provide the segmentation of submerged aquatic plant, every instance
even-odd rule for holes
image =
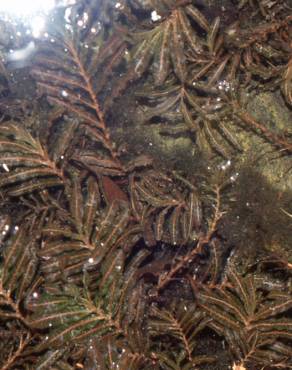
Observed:
[[[0,365],[2,369],[171,369],[175,370],[224,368],[234,363],[253,368],[281,368],[290,366],[291,338],[291,298],[284,289],[268,290],[247,271],[241,277],[230,255],[236,248],[222,233],[221,226],[230,207],[234,176],[212,167],[203,173],[185,174],[158,166],[155,159],[144,154],[134,157],[114,141],[113,114],[116,98],[134,88],[140,111],[138,125],[160,122],[161,131],[173,134],[180,125],[191,132],[203,151],[207,142],[219,155],[228,156],[230,148],[241,150],[233,123],[236,118],[286,153],[292,151],[289,135],[273,132],[246,112],[240,99],[240,90],[259,88],[280,89],[287,102],[291,105],[291,48],[289,36],[291,17],[284,12],[289,8],[285,3],[241,1],[236,6],[246,15],[232,26],[197,1],[151,0],[147,1],[131,0],[114,4],[106,1],[85,0],[70,6],[64,22],[64,8],[57,9],[55,16],[56,22],[51,31],[54,42],[45,38],[37,41],[37,51],[29,72],[37,88],[37,106],[13,115],[7,107],[0,122],[0,205]],[[7,84],[7,65],[0,63],[0,83]],[[216,334],[215,341],[220,349],[211,353],[207,341]],[[86,28],[75,23],[81,14],[86,14]],[[13,101],[13,94],[8,90],[0,96],[0,109],[7,94]],[[277,262],[277,268],[287,273],[290,265]],[[229,345],[221,349],[222,336]],[[251,19],[245,17],[251,8],[253,12]]]
[[[239,96],[243,85],[248,90],[255,90],[263,86],[272,90],[280,87],[287,104],[291,104],[291,48],[289,35],[291,31],[291,16],[287,14],[284,6],[266,11],[264,4],[259,4],[260,11],[265,14],[265,18],[255,12],[255,16],[248,19],[244,17],[223,26],[218,16],[210,23],[201,11],[189,1],[176,2],[166,1],[159,5],[154,2],[150,2],[160,17],[151,23],[137,21],[136,28],[145,27],[139,32],[130,32],[130,45],[133,50],[132,62],[138,78],[143,75],[151,89],[145,89],[145,82],[139,95],[145,108],[142,112],[142,120],[148,123],[154,118],[162,123],[164,131],[176,133],[176,126],[183,123],[186,130],[194,133],[198,144],[207,141],[211,148],[224,157],[230,156],[227,144],[240,151],[241,147],[234,132],[238,123],[246,129],[259,133],[267,140],[290,153],[292,143],[280,133],[273,132],[263,123],[258,122],[246,112],[244,105]],[[238,8],[246,6],[241,3]]]
[[[252,275],[243,277],[233,271],[229,271],[228,278],[222,285],[212,289],[205,287],[197,294],[199,305],[211,320],[207,325],[220,335],[224,337],[230,347],[236,362],[241,363],[243,367],[252,364],[257,364],[263,366],[272,366],[276,368],[291,368],[290,345],[292,332],[291,331],[292,322],[289,316],[289,311],[292,305],[291,297],[289,293],[274,290],[270,291],[266,291],[261,287],[257,287],[254,279]]]

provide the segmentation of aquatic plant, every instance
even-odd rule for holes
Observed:
[[[178,191],[177,186],[173,178],[169,176],[159,176],[156,171],[148,171],[144,173],[131,176],[130,183],[130,191],[132,211],[144,232],[144,239],[148,245],[155,245],[159,240],[174,245],[184,245],[189,241],[196,238],[196,234],[198,234],[202,226],[202,209],[197,191],[193,185],[186,194]]]
[[[7,108],[0,124],[0,206],[0,365],[2,369],[184,369],[211,369],[222,365],[223,354],[228,367],[233,361],[239,366],[278,368],[290,366],[291,338],[291,297],[283,289],[269,290],[255,280],[250,270],[241,275],[231,257],[236,247],[225,236],[221,228],[231,204],[234,176],[220,167],[204,164],[206,172],[187,174],[157,165],[155,159],[143,154],[136,156],[124,150],[113,138],[113,112],[115,102],[134,87],[138,104],[138,125],[159,123],[161,131],[174,136],[180,126],[191,133],[204,154],[206,143],[220,155],[228,157],[231,150],[242,150],[236,132],[237,119],[244,130],[251,129],[285,153],[291,153],[292,145],[288,135],[259,122],[245,109],[240,93],[261,88],[281,90],[287,104],[291,104],[291,16],[286,15],[287,3],[241,1],[236,4],[243,16],[235,25],[213,13],[198,1],[148,0],[123,1],[114,5],[106,1],[83,0],[70,7],[63,25],[65,8],[59,8],[55,15],[56,23],[52,25],[52,38],[37,41],[37,51],[29,71],[36,88],[37,107],[15,113]],[[277,268],[287,273],[290,264],[275,258]],[[208,340],[212,337],[221,350],[210,354]],[[7,66],[0,64],[1,81],[6,82]],[[76,22],[85,12],[87,27],[80,27]],[[268,258],[255,263],[254,269],[268,263]],[[6,92],[10,101],[14,100],[12,93]],[[222,349],[222,336],[228,345]],[[251,9],[253,13],[249,20],[246,15]],[[0,95],[0,105],[7,97]]]
[[[290,347],[288,343],[291,341],[291,327],[292,323],[289,314],[292,303],[290,294],[285,292],[275,290],[267,291],[261,287],[257,287],[255,280],[251,274],[244,277],[231,270],[229,271],[227,279],[221,285],[211,289],[206,286],[201,290],[196,292],[199,305],[211,320],[207,325],[220,335],[224,337],[234,355],[235,361],[243,366],[247,366],[253,364],[278,368],[290,368],[291,364]]]
[[[149,123],[153,117],[170,125],[164,131],[175,132],[176,123],[184,123],[186,129],[195,134],[199,145],[204,140],[218,153],[225,157],[230,155],[225,147],[228,143],[235,149],[240,150],[240,145],[236,138],[234,125],[243,124],[244,128],[261,134],[264,138],[291,153],[291,142],[282,137],[280,133],[274,132],[248,114],[238,94],[243,84],[247,90],[255,90],[264,84],[266,89],[275,89],[280,86],[287,103],[291,105],[291,47],[288,35],[291,31],[291,16],[286,14],[284,5],[276,9],[270,9],[267,16],[264,5],[260,3],[260,12],[265,14],[265,18],[260,16],[255,11],[255,16],[248,20],[244,16],[241,24],[241,18],[227,26],[221,26],[219,16],[210,23],[198,8],[189,1],[176,2],[166,1],[160,4],[149,2],[159,16],[151,23],[139,21],[134,29],[144,27],[140,32],[130,31],[130,44],[133,51],[131,55],[132,65],[138,78],[147,70],[147,79],[150,89],[145,89],[145,83],[139,96],[143,96],[141,100],[145,107],[142,111],[142,120]],[[246,4],[240,3],[239,9]],[[149,67],[153,61],[153,68]]]
[[[193,355],[196,344],[196,335],[205,328],[209,321],[202,312],[198,311],[195,305],[183,306],[185,305],[180,305],[172,311],[153,307],[150,313],[149,329],[151,337],[159,337],[162,346],[167,346],[167,338],[172,337],[176,342],[172,344],[173,348],[173,353],[169,356],[165,356],[164,352],[155,353],[155,354],[163,368],[172,369],[186,369],[195,367],[203,363],[211,363],[215,361],[215,358],[211,356],[197,355]]]
[[[15,122],[8,122],[1,125],[1,132],[0,147],[1,152],[0,157],[6,173],[1,175],[1,187],[8,196],[19,196],[32,191],[52,186],[57,186],[61,184],[63,175],[61,170],[57,168],[55,163],[50,159],[46,149],[43,148],[39,140],[35,139],[19,124]],[[64,151],[67,148],[63,147]]]

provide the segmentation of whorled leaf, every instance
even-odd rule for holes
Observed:
[[[88,274],[84,269],[82,287],[66,283],[62,289],[47,287],[43,293],[31,296],[26,301],[26,309],[32,312],[27,321],[27,325],[35,330],[46,330],[46,339],[33,350],[38,352],[47,350],[58,349],[60,345],[67,346],[77,343],[81,346],[85,343],[89,343],[86,362],[95,361],[98,357],[101,366],[103,362],[99,356],[99,351],[108,340],[112,340],[112,345],[125,346],[123,353],[118,362],[122,368],[136,369],[138,365],[147,365],[149,358],[145,348],[139,352],[135,340],[133,350],[128,340],[127,332],[133,321],[131,313],[136,312],[137,308],[133,296],[133,289],[136,283],[136,269],[148,255],[148,251],[140,251],[130,264],[126,264],[125,255],[122,249],[117,249],[107,256],[101,266],[99,275],[96,279],[96,284],[94,288],[88,289]],[[99,338],[93,354],[92,350],[95,342],[95,338]],[[110,359],[106,357],[106,364]]]
[[[163,338],[171,337],[177,343],[175,347],[175,352],[170,357],[165,353],[158,352],[156,354],[162,367],[168,369],[185,369],[192,368],[197,365],[214,361],[215,359],[211,357],[196,355],[195,353],[196,345],[198,340],[197,336],[206,326],[206,325],[210,320],[210,318],[206,318],[204,314],[194,306],[181,305],[172,310],[160,309],[153,307],[150,314],[151,318],[149,322],[149,327],[150,335],[153,339],[157,336],[159,336],[163,343]]]
[[[26,293],[30,286],[34,278],[38,266],[36,252],[36,242],[34,237],[38,235],[32,235],[29,241],[27,235],[28,231],[28,227],[24,225],[21,225],[14,235],[8,239],[4,248],[4,261],[1,273],[1,288],[3,294],[13,296],[13,300],[18,304],[25,298]]]
[[[160,21],[149,30],[146,29],[130,33],[129,37],[133,47],[131,58],[136,76],[140,77],[148,69],[152,69],[156,86],[163,84],[173,69],[180,81],[184,81],[186,77],[186,51],[189,49],[199,53],[202,49],[201,41],[194,27],[192,27],[191,22],[195,22],[200,27],[205,30],[209,29],[209,23],[203,14],[196,8],[192,5],[182,3],[178,5],[170,1],[157,4],[155,11],[158,15],[158,20],[154,19],[153,22]]]
[[[111,369],[132,370],[137,370],[141,369],[146,370],[154,369],[157,370],[158,368],[154,362],[153,362],[142,353],[132,350],[124,339],[120,338],[117,339],[113,336],[109,335],[103,339],[95,339],[89,342],[90,344],[86,354],[86,360],[85,365],[90,368],[94,368],[98,366],[101,370]]]
[[[91,271],[93,275],[92,278],[97,275],[96,266],[100,264],[108,254],[114,253],[115,249],[127,244],[134,236],[128,229],[130,217],[129,205],[125,201],[119,200],[115,200],[105,205],[101,203],[100,187],[96,179],[90,176],[84,180],[78,176],[78,173],[73,173],[70,180],[66,181],[65,192],[68,202],[68,215],[66,220],[52,219],[42,230],[44,241],[38,254],[42,261],[41,268],[47,279],[52,282],[61,279],[72,282],[80,282],[84,270]]]
[[[287,339],[291,341],[292,335],[292,323],[288,313],[292,306],[292,300],[290,295],[283,292],[271,291],[270,293],[263,295],[260,289],[255,287],[253,276],[249,275],[243,277],[231,270],[228,276],[228,281],[223,286],[212,289],[205,288],[198,292],[197,296],[199,305],[202,309],[212,321],[208,325],[220,335],[224,336],[236,358],[244,364],[254,363],[262,366],[266,365],[271,366],[283,362],[287,367],[291,366],[291,360],[281,351],[275,351],[275,348],[281,348]]]
[[[121,39],[114,35],[107,46],[102,49],[103,41],[103,37],[99,40],[95,38],[93,33],[83,32],[69,24],[74,21],[71,19],[65,28],[60,27],[54,28],[55,40],[54,44],[49,43],[46,45],[42,44],[34,61],[34,65],[32,69],[32,76],[36,80],[40,94],[45,94],[49,102],[53,105],[60,106],[75,116],[78,120],[80,125],[89,126],[94,133],[95,139],[98,140],[104,152],[104,157],[115,164],[115,167],[122,171],[122,167],[117,157],[116,149],[113,144],[110,137],[110,133],[106,125],[104,114],[98,98],[98,94],[103,87],[103,83],[100,81],[100,70],[96,64],[103,65],[109,62],[111,66],[107,73],[102,72],[106,78],[115,66],[123,57],[123,52],[125,45]],[[115,62],[110,59],[113,55],[120,55]],[[91,14],[92,10],[90,3],[86,14]],[[78,17],[78,12],[76,8],[71,17],[74,13]],[[101,27],[97,23],[96,28],[92,27],[97,30]],[[86,49],[80,45],[87,44]]]
[[[82,291],[74,286],[67,286],[66,289],[58,294],[42,294],[40,298],[33,300],[29,303],[29,307],[33,310],[33,314],[29,318],[27,323],[31,328],[40,329],[46,328],[49,331],[45,341],[39,344],[37,350],[56,348],[63,344],[70,342],[77,342],[94,335],[104,336],[110,332],[119,332],[116,323],[109,313],[103,310],[99,301],[95,304],[88,295],[84,295],[84,290]]]
[[[8,196],[18,196],[48,187],[62,185],[63,181],[63,173],[50,158],[45,148],[43,148],[39,141],[32,136],[26,129],[19,124],[14,122],[8,122],[1,125],[0,140],[0,161],[4,172],[0,173],[0,185]]]
[[[136,178],[132,177],[130,181],[130,190],[132,211],[144,230],[144,238],[147,243],[152,244],[152,240],[161,241],[161,240],[174,245],[186,243],[189,240],[194,238],[199,231],[202,224],[202,206],[195,188],[189,189],[185,189],[185,192],[179,192],[174,186],[175,180],[166,176],[160,177],[158,173],[150,171],[140,175]]]
[[[163,86],[163,88],[155,89],[151,88],[136,95],[143,100],[143,105],[138,113],[141,120],[146,124],[152,124],[159,125],[161,135],[175,136],[181,133],[188,132],[196,141],[199,147],[203,150],[207,145],[215,151],[223,157],[228,157],[230,149],[227,147],[240,151],[241,147],[225,118],[230,116],[230,109],[226,103],[222,98],[220,92],[217,88],[209,88],[196,83],[182,86],[178,85],[173,79],[169,79]],[[206,98],[206,91],[208,95]]]

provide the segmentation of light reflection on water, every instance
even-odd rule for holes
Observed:
[[[57,6],[67,6],[74,5],[78,0],[25,0],[27,1],[19,0],[0,0],[0,13],[8,15],[13,18],[26,18],[36,14],[47,14],[53,9]]]
[[[0,55],[2,63],[12,62],[17,67],[22,67],[22,61],[28,60],[33,54],[35,49],[35,44],[34,39],[43,38],[49,39],[52,43],[54,40],[49,36],[50,28],[50,22],[54,21],[54,15],[53,10],[58,7],[67,8],[65,17],[65,24],[71,23],[66,18],[70,13],[71,7],[79,1],[77,0],[30,0],[26,1],[20,0],[0,0],[0,22],[1,32],[3,24],[9,25],[11,26],[10,35],[10,40],[13,44],[8,51],[0,50]],[[87,20],[85,18],[77,21],[82,21],[84,26]]]
[[[54,8],[56,4],[56,0],[32,0],[28,1],[16,0],[0,0],[0,12],[8,14],[13,17],[24,18],[22,17],[27,17],[40,12],[47,13]]]
[[[46,26],[47,20],[54,8],[59,7],[67,7],[76,4],[77,0],[30,0],[26,1],[20,0],[0,0],[0,19],[11,24],[15,27],[21,28],[17,32],[17,36],[20,37],[26,35],[31,35],[35,38],[38,38],[44,35],[46,31]],[[23,33],[23,25],[27,29]]]

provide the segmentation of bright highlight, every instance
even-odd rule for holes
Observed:
[[[23,17],[42,12],[43,13],[47,13],[53,9],[55,5],[56,1],[54,0],[0,0],[0,12],[5,13],[16,16]]]

